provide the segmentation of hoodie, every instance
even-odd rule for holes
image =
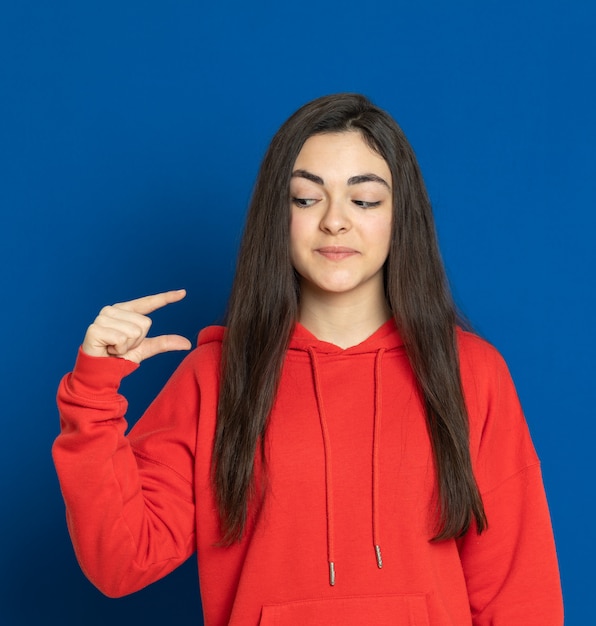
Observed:
[[[53,454],[66,506],[68,528],[79,563],[89,579],[109,597],[129,594],[161,578],[196,552],[205,625],[397,624],[431,626],[559,626],[563,623],[561,592],[553,535],[538,460],[506,365],[494,348],[473,334],[457,331],[463,389],[470,418],[470,447],[474,471],[488,518],[488,529],[479,536],[473,527],[462,539],[431,542],[436,522],[436,484],[433,458],[423,406],[405,350],[393,319],[360,344],[346,349],[321,341],[297,323],[288,349],[265,440],[267,466],[264,500],[250,507],[244,539],[229,547],[219,546],[220,528],[210,477],[211,458],[215,428],[223,327],[208,327],[199,334],[198,348],[188,355],[143,416],[127,435],[126,400],[117,392],[121,380],[138,366],[122,359],[90,357],[79,351],[75,369],[61,381],[58,397],[62,429],[54,444]]]

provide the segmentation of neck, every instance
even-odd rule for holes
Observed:
[[[392,316],[391,312],[383,296],[372,300],[362,299],[356,301],[345,294],[315,294],[302,291],[299,315],[299,321],[305,328],[319,339],[331,343],[344,349],[359,344],[370,336]]]

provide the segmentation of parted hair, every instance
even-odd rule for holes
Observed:
[[[384,270],[385,296],[401,335],[424,405],[435,465],[437,504],[434,541],[462,536],[475,521],[477,532],[484,530],[487,523],[470,458],[468,417],[463,396],[456,343],[456,329],[459,319],[452,299],[438,245],[431,205],[416,157],[405,135],[393,118],[362,95],[345,93],[321,97],[302,106],[281,126],[269,145],[259,171],[249,207],[227,311],[217,422],[212,462],[212,480],[220,517],[222,545],[228,545],[243,537],[250,501],[264,497],[266,474],[265,436],[269,416],[276,394],[287,347],[298,316],[300,297],[299,281],[290,259],[289,239],[290,219],[290,180],[296,158],[308,137],[325,133],[359,132],[368,145],[386,161],[392,176],[393,212],[391,244]],[[264,469],[257,474],[254,469],[258,463]]]

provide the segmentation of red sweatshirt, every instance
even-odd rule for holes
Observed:
[[[126,400],[117,392],[121,379],[137,367],[118,358],[91,358],[80,351],[74,371],[63,379],[58,394],[62,430],[52,450],[67,510],[68,525],[80,565],[91,581],[109,597],[131,593],[165,575],[197,551],[205,625],[217,625],[392,624],[426,626],[559,626],[563,623],[561,591],[551,525],[537,458],[507,368],[497,351],[476,336],[459,332],[461,372],[470,419],[470,444],[474,468],[490,526],[480,537],[473,529],[463,539],[432,543],[435,475],[425,416],[401,340],[392,319],[363,343],[345,350],[319,340],[298,324],[287,355],[267,434],[268,479],[264,506],[251,512],[245,539],[230,548],[218,547],[218,519],[209,477],[218,393],[218,378],[223,328],[211,327],[201,331],[198,348],[190,353],[127,437]]]

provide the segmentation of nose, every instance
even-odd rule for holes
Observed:
[[[334,235],[346,232],[350,229],[351,225],[347,209],[341,200],[330,198],[328,204],[320,222],[320,228],[323,232]]]

